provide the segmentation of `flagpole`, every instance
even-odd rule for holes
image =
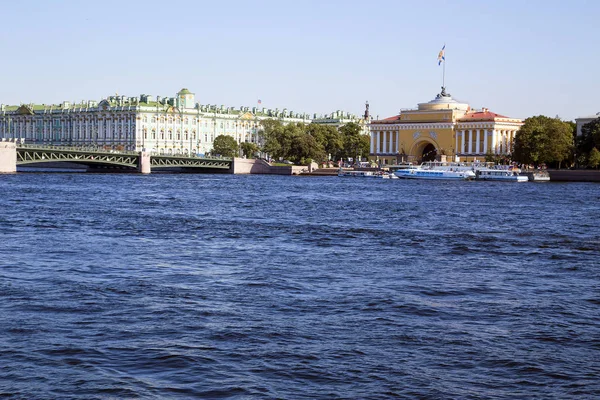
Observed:
[[[443,64],[443,82],[442,87],[445,87],[445,67],[446,61],[445,63],[445,59],[444,57]]]

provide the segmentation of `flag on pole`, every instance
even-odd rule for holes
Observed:
[[[259,98],[258,103],[258,104],[262,104],[262,102]]]
[[[445,43],[438,55],[438,66],[441,65],[442,62],[445,61]]]

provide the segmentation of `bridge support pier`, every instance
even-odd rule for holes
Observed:
[[[16,173],[16,165],[17,157],[16,144],[13,142],[8,142],[2,141],[0,144],[0,173]]]
[[[138,171],[143,174],[150,174],[151,172],[151,154],[147,152],[140,152],[139,156],[139,160]]]

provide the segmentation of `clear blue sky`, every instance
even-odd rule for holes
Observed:
[[[372,1],[199,1],[6,1],[0,6],[0,74],[0,104],[55,103],[62,101],[99,100],[117,92],[127,96],[146,94],[172,96],[184,86],[195,92],[199,103],[232,106],[254,106],[260,98],[264,107],[314,113],[328,113],[339,109],[358,114],[364,111],[364,101],[369,100],[372,114],[386,117],[431,99],[440,91],[443,69],[436,64],[437,52],[446,43],[446,85],[449,93],[476,108],[486,107],[498,113],[521,118],[541,114],[568,120],[600,111],[599,41],[600,37],[600,2],[579,0],[567,1]]]

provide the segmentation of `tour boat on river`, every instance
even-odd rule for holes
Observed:
[[[426,162],[417,167],[413,167],[402,169],[397,169],[394,173],[397,177],[405,179],[418,179],[441,180],[469,180],[475,178],[475,174],[471,168],[457,163]]]
[[[516,182],[526,182],[530,179],[526,176],[520,175],[518,170],[494,168],[484,168],[476,170],[476,179],[479,180],[503,181]]]
[[[368,178],[391,179],[396,179],[398,178],[394,175],[384,171],[372,171],[350,170],[346,170],[340,169],[338,172],[338,177],[349,177]]]
[[[338,177],[355,177],[364,178],[366,177],[370,178],[374,178],[377,176],[371,171],[364,171],[346,170],[340,169],[338,172]]]

